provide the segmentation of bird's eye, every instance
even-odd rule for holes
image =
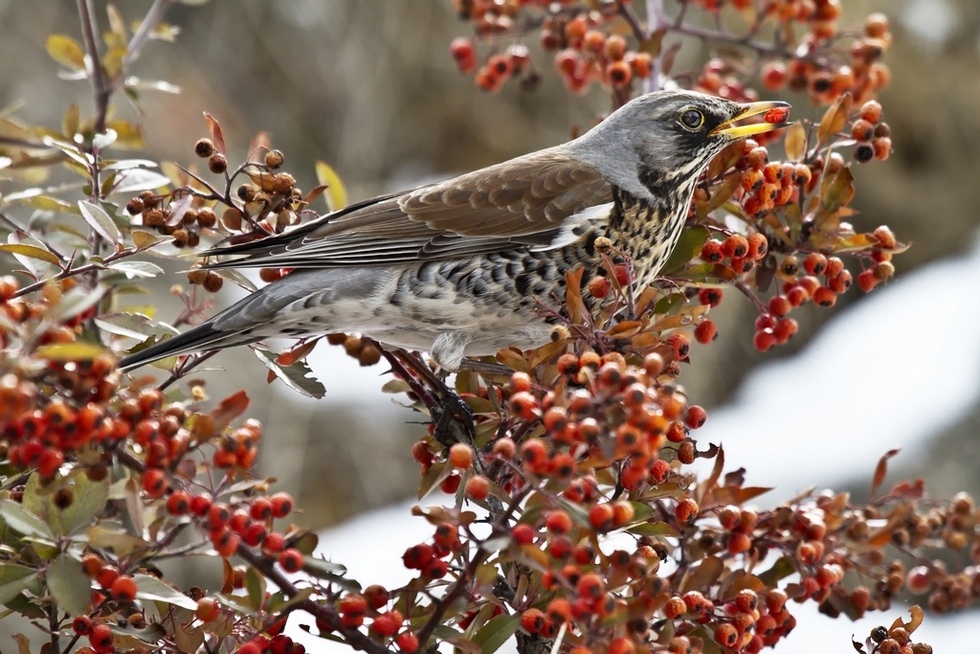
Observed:
[[[679,119],[682,125],[692,130],[700,128],[704,122],[704,116],[700,111],[693,109],[687,109],[680,114]]]

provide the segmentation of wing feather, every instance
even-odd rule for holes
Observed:
[[[611,200],[611,187],[596,169],[568,155],[560,147],[538,152],[419,189],[365,201],[325,216],[286,233],[235,246],[207,251],[206,255],[242,254],[242,258],[215,263],[210,267],[280,267],[319,268],[380,265],[401,262],[434,260],[499,251],[519,246],[546,245],[560,233],[562,223],[575,214]]]

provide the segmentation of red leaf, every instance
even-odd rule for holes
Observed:
[[[222,154],[226,154],[226,147],[222,129],[220,125],[216,119],[208,113],[204,111],[204,116],[213,142],[217,151]]]

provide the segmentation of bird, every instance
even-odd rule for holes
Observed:
[[[646,93],[628,102],[574,140],[443,181],[355,203],[276,235],[202,252],[202,256],[223,257],[205,267],[292,268],[292,272],[267,285],[186,332],[134,351],[118,362],[124,371],[166,357],[219,350],[277,337],[304,337],[340,332],[357,332],[387,347],[427,352],[445,372],[457,371],[467,356],[492,355],[507,347],[535,348],[549,341],[554,325],[541,306],[561,307],[567,270],[602,270],[596,240],[603,237],[632,261],[634,290],[652,284],[678,241],[699,176],[717,154],[734,141],[784,126],[786,122],[743,122],[747,118],[790,105],[776,101],[740,103],[691,91],[675,90]]]

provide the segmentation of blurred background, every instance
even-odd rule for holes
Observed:
[[[567,95],[557,77],[545,73],[539,89],[529,93],[512,84],[489,96],[458,72],[447,51],[452,37],[469,34],[470,25],[458,20],[449,0],[398,2],[387,0],[242,0],[171,7],[164,20],[181,29],[175,43],[150,42],[131,72],[148,80],[165,80],[182,88],[181,94],[145,94],[140,115],[119,96],[117,116],[142,122],[148,159],[194,163],[193,143],[207,133],[202,114],[206,110],[221,121],[232,159],[243,159],[253,134],[266,130],[303,190],[315,186],[314,161],[324,159],[341,175],[353,200],[474,169],[567,140],[574,129],[588,127],[610,104],[601,89],[581,98]],[[845,0],[843,22],[857,24],[872,10],[889,14],[896,43],[887,58],[894,80],[881,99],[893,131],[894,153],[890,160],[857,169],[856,225],[861,232],[886,223],[913,248],[896,259],[900,279],[914,269],[970,252],[976,236],[980,203],[980,4],[974,0]],[[250,414],[266,424],[259,469],[297,497],[303,526],[322,529],[366,510],[414,496],[419,470],[407,450],[424,428],[380,390],[386,379],[383,365],[362,369],[340,349],[320,344],[310,363],[328,391],[320,401],[305,400],[277,382],[266,386],[264,366],[245,349],[213,358],[228,372],[206,374],[208,394],[216,400],[249,382]],[[953,378],[935,351],[947,348],[947,332],[974,343],[980,328],[961,307],[980,295],[959,277],[974,268],[952,268],[933,278],[939,286],[955,280],[958,295],[940,301],[928,285],[900,304],[905,311],[888,320],[914,326],[912,340],[882,355],[845,359],[823,385],[850,378],[873,378],[883,355],[905,364],[888,377],[898,385],[869,385],[873,395],[908,391],[921,402],[891,403],[921,453],[906,474],[931,477],[943,492],[977,489],[975,448],[980,427],[980,390],[972,379]],[[0,1],[0,107],[25,121],[57,129],[69,102],[79,102],[84,115],[92,109],[88,83],[60,81],[44,44],[50,32],[80,37],[76,4],[70,0]],[[721,337],[709,347],[696,347],[682,380],[692,400],[711,410],[728,402],[755,366],[793,355],[847,307],[829,313],[810,307],[798,316],[802,331],[790,345],[761,356],[750,346],[754,307],[734,296],[717,311]],[[796,392],[762,403],[750,427],[755,433],[782,436],[767,454],[767,464],[777,468],[806,461],[807,453],[796,446],[797,428],[820,429],[819,417],[839,407],[809,405],[812,377],[792,374],[783,385]],[[956,415],[933,416],[930,401],[943,378],[963,391]],[[846,425],[822,430],[823,446],[837,457],[849,457],[848,445],[870,433],[846,433]],[[161,320],[173,319],[181,308],[166,290],[184,277],[174,274],[157,283]],[[698,68],[708,51],[700,42],[688,41],[680,52],[674,71]],[[792,479],[800,487],[843,482],[829,467],[812,466],[812,478]],[[150,5],[149,0],[117,2],[126,20],[138,20]],[[872,339],[884,326],[871,316],[846,328]],[[794,118],[820,116],[803,97],[786,97],[794,103]],[[956,361],[980,371],[976,350],[966,349]],[[727,442],[754,437],[734,431],[706,432]],[[549,70],[550,58],[529,42],[536,66]],[[227,285],[216,303],[226,307],[238,292]],[[863,489],[877,454],[864,462]],[[841,298],[849,303],[865,301],[856,290]],[[104,2],[95,2],[105,28]],[[874,431],[878,422],[854,427]]]

